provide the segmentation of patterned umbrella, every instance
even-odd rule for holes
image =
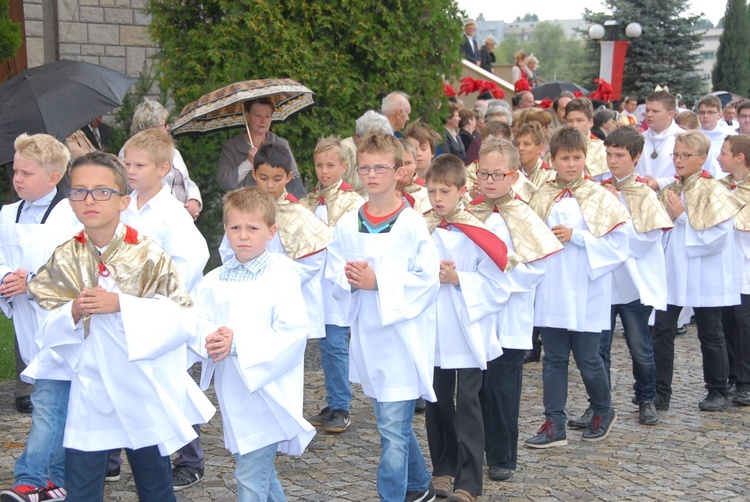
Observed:
[[[262,79],[238,82],[209,93],[184,107],[171,129],[173,135],[194,132],[203,132],[244,125],[243,102],[266,97],[271,99],[275,104],[272,121],[283,121],[293,114],[314,104],[313,91],[291,79]]]

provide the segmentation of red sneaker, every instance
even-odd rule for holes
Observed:
[[[28,485],[20,485],[4,491],[0,492],[0,502],[40,502],[40,489],[36,487]]]
[[[48,485],[44,488],[39,491],[39,500],[46,502],[57,502],[64,501],[66,497],[67,493],[66,489],[63,487],[59,487],[48,481]]]

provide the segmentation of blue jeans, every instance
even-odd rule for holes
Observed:
[[[13,486],[28,485],[41,488],[47,485],[48,480],[57,486],[64,486],[65,476],[65,453],[62,444],[67,412],[70,387],[70,381],[38,379],[31,397],[33,405],[32,423],[27,442],[26,448],[16,462],[14,470],[15,482]]]
[[[349,328],[325,324],[326,337],[318,340],[321,362],[324,374],[325,389],[327,394],[326,399],[330,410],[342,410],[348,412],[350,408],[350,402],[352,398],[352,393],[349,381],[349,351],[348,347],[349,337]]]
[[[234,454],[236,465],[235,475],[238,480],[238,502],[287,502],[276,473],[274,464],[278,443],[274,443],[258,450],[243,455]]]
[[[379,402],[373,398],[373,407],[378,429],[381,439],[382,452],[378,470],[377,489],[382,501],[389,502],[404,502],[407,491],[424,491],[428,489],[431,479],[418,443],[412,428],[415,400],[410,400],[394,402]]]
[[[541,328],[541,338],[544,349],[543,368],[543,397],[546,419],[559,427],[564,427],[566,418],[565,410],[568,388],[568,367],[571,350],[584,383],[594,414],[600,416],[607,415],[612,409],[610,392],[605,369],[602,359],[599,355],[598,350],[601,333],[576,332],[558,328]]]
[[[653,338],[648,322],[653,307],[643,305],[639,299],[627,304],[613,305],[611,313],[611,330],[602,332],[599,350],[607,372],[607,378],[611,389],[610,366],[610,353],[614,330],[616,316],[619,314],[623,327],[626,341],[632,360],[632,371],[635,382],[633,386],[637,402],[651,401],[655,398],[656,367],[654,357]]]
[[[96,451],[89,452],[72,449],[65,449],[67,466],[65,484],[67,491],[67,500],[85,502],[96,502],[104,500],[104,487],[110,450]],[[148,446],[137,450],[125,449],[135,482],[138,499],[142,501],[153,501],[176,502],[172,484],[170,456],[161,456],[158,446]]]

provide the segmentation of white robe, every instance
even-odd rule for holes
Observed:
[[[421,396],[430,401],[436,400],[432,385],[435,349],[435,302],[439,288],[439,257],[424,220],[416,211],[407,207],[402,211],[389,233],[374,234],[360,233],[358,229],[358,212],[351,212],[343,216],[336,225],[333,240],[329,245],[325,277],[334,283],[333,298],[347,317],[347,325],[353,326],[350,346],[350,380],[362,384],[365,395],[382,402],[393,402],[415,399]],[[352,290],[343,270],[347,261],[367,261],[374,271],[377,279],[377,290]]]
[[[299,279],[293,262],[286,257],[271,254],[267,270],[256,280],[249,282],[219,281],[220,269],[216,269],[205,276],[195,289],[194,296],[198,313],[198,335],[190,346],[204,357],[201,384],[202,390],[208,388],[212,375],[215,374],[215,387],[222,413],[225,447],[232,453],[245,454],[274,443],[279,443],[279,452],[300,456],[315,434],[315,428],[303,418],[303,399],[304,357],[308,326]],[[205,347],[205,337],[221,326],[226,326],[233,330],[236,353],[217,363],[208,357]]]
[[[100,277],[98,285],[110,292],[119,293],[120,313],[92,315],[90,321],[90,335],[84,339],[83,323],[74,324],[71,310],[72,301],[53,311],[39,330],[38,337],[45,348],[57,353],[68,366],[71,373],[71,386],[64,440],[64,447],[87,451],[98,451],[124,447],[134,449],[158,445],[161,455],[169,455],[197,437],[191,424],[206,423],[216,410],[185,371],[183,349],[195,332],[195,319],[193,313],[165,297],[141,298],[121,293],[112,277]],[[30,367],[34,378],[47,378],[44,366]]]
[[[636,166],[636,172],[643,177],[650,176],[656,179],[659,186],[660,190],[675,180],[675,170],[673,161],[671,155],[674,150],[676,135],[684,131],[673,121],[670,126],[659,134],[655,134],[653,130],[649,129],[644,133],[645,142],[642,155]],[[659,155],[654,159],[650,157],[655,152]]]
[[[535,326],[558,328],[580,332],[599,332],[610,329],[610,319],[612,284],[611,272],[625,261],[628,255],[627,234],[621,225],[601,237],[594,237],[589,231],[577,200],[572,197],[566,197],[553,205],[546,222],[549,227],[563,225],[582,235],[584,246],[579,246],[571,241],[564,243],[564,250],[547,258],[547,270],[538,287],[535,305]]]
[[[498,309],[496,317],[499,342],[503,348],[509,349],[532,350],[532,336],[534,325],[534,305],[537,286],[545,274],[547,259],[543,258],[530,263],[521,263],[506,273],[520,288],[512,293],[508,301]],[[505,242],[509,250],[514,250],[512,239],[507,224],[499,213],[492,213],[485,222],[486,226]]]
[[[722,119],[718,123],[716,127],[711,131],[707,130],[702,127],[699,130],[707,136],[711,142],[711,146],[706,160],[702,168],[710,174],[716,179],[720,179],[727,176],[728,173],[723,172],[719,163],[718,158],[721,152],[721,148],[727,136],[736,134],[737,133],[730,129]]]

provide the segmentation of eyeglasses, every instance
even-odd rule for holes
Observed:
[[[703,110],[705,111],[700,111],[699,110],[698,115],[703,116],[707,116],[714,115],[718,114],[718,112],[714,110]]]
[[[478,171],[476,174],[477,178],[481,180],[487,180],[490,178],[500,181],[504,179],[508,176],[517,172],[515,170],[504,173],[490,173]]]
[[[154,125],[150,127],[152,128],[169,128],[168,124],[165,122],[162,122]]]
[[[109,201],[114,194],[121,195],[125,195],[118,191],[110,188],[99,188],[91,189],[73,188],[68,190],[68,197],[70,201],[85,201],[89,194],[90,194],[95,201]]]
[[[738,114],[738,119],[741,120],[750,120],[750,115],[744,114],[740,114],[739,116]]]
[[[357,170],[358,170],[359,174],[363,175],[367,175],[372,170],[377,174],[385,174],[388,170],[393,169],[397,169],[397,166],[391,166],[377,165],[372,167],[368,166],[359,166]]]
[[[672,153],[670,156],[673,160],[687,160],[692,157],[697,156],[706,155],[701,153],[681,154]]]

